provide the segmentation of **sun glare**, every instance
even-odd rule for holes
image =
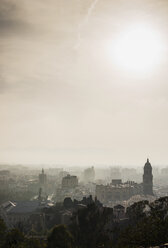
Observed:
[[[163,43],[159,34],[151,28],[141,25],[134,25],[121,33],[116,39],[113,48],[110,53],[110,57],[112,56],[115,64],[120,67],[127,71],[139,72],[143,72],[148,71],[152,69],[159,64],[162,58],[163,52]]]

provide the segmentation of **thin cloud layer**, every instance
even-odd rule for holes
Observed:
[[[108,43],[112,45],[115,38],[127,25],[141,21],[149,23],[161,33],[163,40],[167,44],[168,6],[167,1],[151,0],[146,1],[134,0],[128,1],[122,0],[118,1],[102,0],[97,1],[87,19],[88,12],[93,4],[93,0],[51,0],[47,1],[39,0],[1,0],[0,9],[0,118],[1,125],[0,134],[0,162],[26,162],[38,163],[43,162],[88,164],[93,163],[109,163],[116,162],[126,164],[144,161],[145,156],[150,156],[158,163],[167,163],[167,153],[166,149],[168,137],[167,128],[168,121],[167,108],[168,102],[167,93],[167,59],[155,70],[145,75],[135,75],[124,73],[113,64],[106,49]],[[80,45],[76,46],[80,37]]]

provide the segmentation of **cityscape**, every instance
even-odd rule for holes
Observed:
[[[15,237],[20,232],[24,233],[28,239],[35,243],[33,247],[45,247],[48,230],[52,230],[52,228],[62,228],[66,226],[71,230],[72,226],[84,224],[79,223],[80,214],[87,210],[89,215],[92,210],[90,208],[94,206],[94,214],[98,211],[102,219],[106,220],[103,229],[108,227],[111,231],[119,226],[123,226],[127,227],[128,223],[132,223],[133,213],[129,211],[136,211],[136,204],[142,204],[142,213],[148,216],[150,209],[154,209],[159,206],[164,212],[168,206],[168,187],[167,183],[168,171],[168,167],[160,168],[153,166],[148,158],[141,168],[128,168],[119,166],[97,167],[92,166],[88,167],[65,167],[50,165],[52,166],[43,165],[44,169],[39,166],[7,165],[0,165],[0,217],[8,230],[13,230],[14,234],[10,234],[15,242]],[[109,244],[115,238],[106,233],[106,238]],[[108,211],[108,219],[103,215]],[[91,226],[93,220],[89,220]],[[60,232],[65,232],[65,229]],[[37,246],[38,241],[40,246]],[[88,242],[93,245],[91,241]],[[98,217],[97,221],[100,221]]]
[[[113,208],[119,206],[123,206],[122,211],[126,212],[126,208],[139,201],[147,200],[151,202],[164,196],[168,196],[168,187],[167,183],[168,167],[160,170],[156,167],[153,168],[148,158],[146,162],[139,171],[134,168],[125,168],[108,166],[108,169],[100,168],[97,169],[92,166],[88,168],[78,168],[80,167],[69,168],[53,167],[41,170],[19,165],[12,166],[8,165],[1,165],[0,176],[0,204],[1,215],[8,227],[18,227],[21,225],[30,232],[33,224],[42,217],[43,227],[47,231],[47,223],[45,223],[47,216],[46,210],[50,212],[53,207],[58,205],[62,206],[57,220],[53,214],[50,214],[50,221],[53,219],[58,224],[65,224],[69,223],[74,210],[79,207],[86,207],[90,201],[97,202],[102,206]],[[69,209],[68,211],[63,208],[64,204],[69,204]],[[40,214],[44,211],[43,215]]]
[[[168,0],[0,0],[0,248],[168,248],[168,77]]]

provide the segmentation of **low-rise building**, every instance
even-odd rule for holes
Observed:
[[[0,205],[0,215],[2,219],[4,219],[5,222],[8,227],[17,227],[19,224],[20,223],[25,226],[29,224],[33,221],[34,217],[32,219],[32,216],[39,216],[41,219],[41,211],[43,208],[47,208],[50,207],[50,203],[49,201],[41,202],[37,200],[32,200],[34,201],[26,201],[14,202],[8,201]]]
[[[143,189],[142,184],[138,184],[134,182],[131,181],[131,182],[122,183],[121,179],[116,181],[112,181],[112,183],[107,185],[96,185],[96,195],[97,197],[102,203],[107,204],[110,202],[114,202],[113,203],[122,201],[127,200],[133,196],[134,195],[138,195],[143,193]]]

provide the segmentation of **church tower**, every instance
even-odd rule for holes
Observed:
[[[149,161],[149,159],[147,159],[147,163],[146,161],[144,168],[143,181],[143,191],[144,195],[153,195],[153,182],[152,167]]]
[[[41,186],[45,186],[47,181],[47,177],[45,173],[44,174],[44,169],[42,169],[42,173],[40,174],[39,175],[39,183]]]

